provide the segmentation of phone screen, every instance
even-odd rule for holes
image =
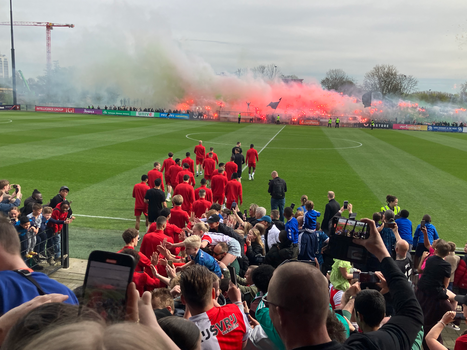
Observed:
[[[108,322],[121,321],[125,319],[126,309],[126,293],[128,285],[131,281],[134,268],[131,266],[125,266],[117,264],[117,260],[111,259],[106,259],[108,262],[89,260],[86,274],[83,299],[83,305],[92,308]],[[134,261],[132,257],[125,255],[123,256],[131,258],[130,262]],[[90,258],[92,258],[92,252]]]
[[[425,220],[422,220],[420,226],[420,228],[424,228],[425,226]]]
[[[344,201],[344,205],[343,206],[345,210],[348,208],[348,201]]]
[[[338,222],[335,230],[335,234],[338,235],[344,235],[346,225],[347,221],[348,220],[344,218],[340,218]]]
[[[237,285],[237,281],[235,268],[231,266],[226,267],[228,268],[230,275],[230,279],[233,284]]]

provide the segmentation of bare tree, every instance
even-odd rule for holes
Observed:
[[[398,95],[407,94],[414,92],[418,84],[418,80],[414,77],[410,75],[409,76],[399,73],[396,67],[392,65],[376,65],[373,69],[365,74],[363,82],[364,88],[371,91],[377,91],[381,92],[383,96],[390,94]]]
[[[333,90],[341,92],[345,86],[347,91],[349,86],[355,86],[355,80],[351,77],[346,74],[344,70],[340,69],[332,69],[326,72],[326,76],[322,81],[321,79],[321,84],[325,89],[329,90]]]
[[[255,77],[264,79],[265,80],[273,80],[277,77],[281,76],[282,74],[279,68],[274,64],[269,64],[267,65],[260,65],[253,68],[251,70]]]
[[[248,73],[248,69],[246,68],[240,68],[238,69],[233,73],[239,77],[246,75]]]

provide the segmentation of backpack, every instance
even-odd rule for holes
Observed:
[[[305,229],[301,236],[300,243],[300,251],[298,256],[298,260],[309,260],[314,261],[318,248],[318,238],[315,230],[311,230]]]

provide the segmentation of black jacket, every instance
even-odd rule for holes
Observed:
[[[259,258],[264,256],[263,248],[260,244],[256,242],[252,242],[250,247],[249,245],[247,249],[246,255],[248,258],[250,265],[258,265],[262,263],[262,257],[261,259]]]
[[[340,210],[340,205],[335,199],[331,199],[327,205],[326,203],[325,211],[321,225],[322,230],[327,234],[329,231],[329,222],[334,215]]]
[[[289,259],[293,259],[294,252],[292,246],[285,247],[281,247],[280,243],[275,245],[274,244],[266,255],[264,260],[264,264],[268,264],[276,268],[283,262]]]
[[[271,195],[272,198],[277,199],[283,199],[285,198],[285,194],[287,191],[287,186],[285,180],[284,180],[279,177],[277,177],[269,181],[269,187],[268,191]]]
[[[27,215],[31,213],[32,213],[32,206],[36,203],[43,204],[43,202],[36,199],[31,196],[24,201],[24,206],[21,210],[21,215]]]

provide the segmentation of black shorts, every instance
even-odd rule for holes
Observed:
[[[241,178],[242,172],[241,168],[240,170],[237,171],[238,178]]]
[[[424,251],[429,251],[424,245],[424,243],[419,243],[416,248],[415,251],[415,256],[420,257],[421,257]]]

